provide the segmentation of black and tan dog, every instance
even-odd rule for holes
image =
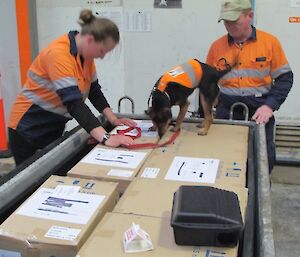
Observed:
[[[151,93],[148,103],[150,106],[146,112],[150,117],[153,122],[154,126],[158,131],[159,136],[162,137],[167,130],[172,118],[171,106],[179,105],[180,109],[173,131],[178,131],[184,119],[190,103],[189,103],[188,98],[193,92],[195,88],[199,88],[201,105],[204,113],[204,121],[200,126],[199,135],[206,135],[213,120],[212,108],[216,103],[219,93],[219,88],[217,84],[220,78],[227,73],[232,68],[228,65],[226,70],[222,71],[219,71],[210,66],[195,59],[190,59],[189,61],[176,67],[170,71],[163,74],[155,85]]]

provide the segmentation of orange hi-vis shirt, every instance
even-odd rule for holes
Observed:
[[[16,100],[12,109],[8,125],[11,128],[16,129],[23,116],[28,112],[33,105],[37,106],[46,111],[60,116],[64,122],[72,118],[65,107],[65,103],[79,99],[85,100],[88,96],[92,81],[97,81],[96,71],[94,61],[84,61],[84,65],[81,64],[81,60],[79,54],[75,57],[70,44],[69,34],[66,34],[59,38],[42,51],[30,66],[27,76],[27,80]]]
[[[239,45],[233,42],[229,36],[225,35],[213,43],[210,48],[207,58],[206,63],[218,69],[224,70],[227,63],[234,66],[231,71],[224,76],[220,80],[218,84],[220,88],[220,92],[227,95],[236,96],[252,96],[261,97],[269,92],[275,79],[281,75],[291,71],[289,64],[280,43],[277,38],[268,33],[253,28],[252,34],[251,38]]]
[[[171,70],[163,74],[156,88],[161,91],[163,92],[167,89],[166,88],[170,82],[174,82],[191,89],[197,88],[202,77],[202,69],[201,65],[198,61],[194,59],[190,59],[185,63],[177,66]]]

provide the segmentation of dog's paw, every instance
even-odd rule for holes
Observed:
[[[197,134],[203,136],[207,135],[207,133],[208,131],[204,129],[200,129]]]

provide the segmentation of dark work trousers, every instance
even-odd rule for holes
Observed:
[[[269,120],[269,122],[265,124],[266,136],[267,149],[268,159],[269,169],[269,173],[271,173],[275,163],[276,157],[276,153],[274,139],[274,133],[275,119],[273,115]],[[230,109],[221,104],[220,103],[217,107],[216,112],[216,118],[219,119],[229,119],[229,117]],[[236,107],[234,110],[233,117],[234,120],[244,120],[245,116],[243,112],[243,108]],[[252,111],[249,107],[249,120],[253,116],[256,110],[252,109]]]
[[[33,144],[27,141],[23,136],[19,134],[16,130],[9,128],[8,131],[10,148],[14,158],[16,165],[17,166],[36,153],[36,151],[40,149],[39,148]]]

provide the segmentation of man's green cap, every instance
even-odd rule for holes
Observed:
[[[219,22],[222,20],[232,21],[236,21],[239,17],[243,10],[244,11],[252,8],[249,0],[225,0],[222,5],[220,17],[218,21]]]

